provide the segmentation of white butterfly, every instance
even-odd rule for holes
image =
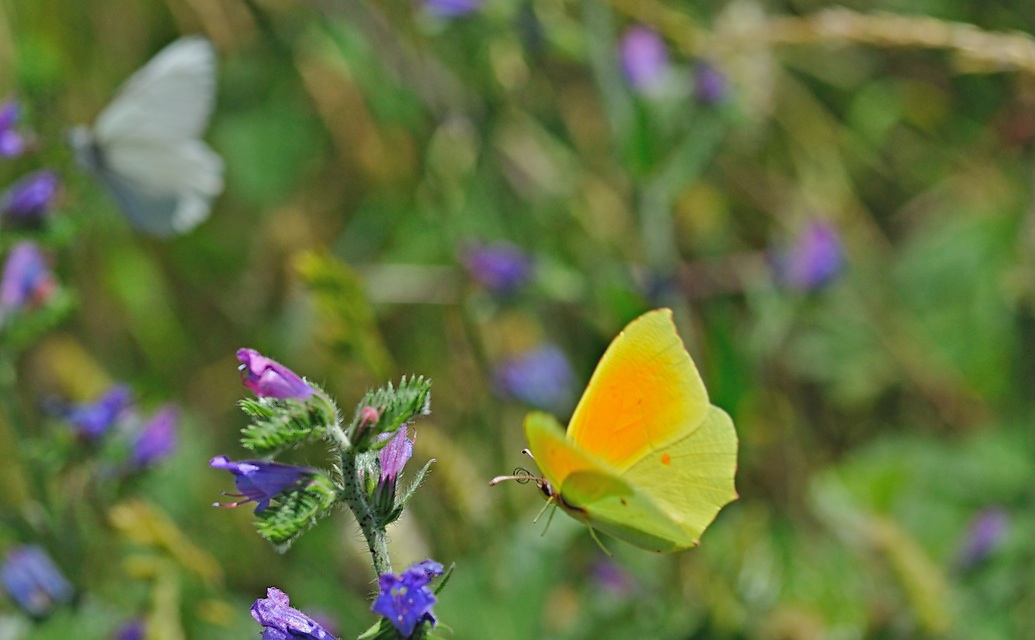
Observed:
[[[126,81],[110,104],[101,112],[92,128],[76,127],[69,137],[78,160],[108,188],[133,226],[144,233],[165,237],[188,232],[209,217],[212,200],[223,191],[223,161],[201,138],[214,107],[216,56],[212,44],[201,36],[189,36],[171,43]]]

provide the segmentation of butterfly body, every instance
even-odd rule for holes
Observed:
[[[214,106],[215,78],[215,52],[209,40],[196,36],[182,38],[169,45],[129,79],[91,127],[78,127],[71,132],[70,141],[79,162],[98,178],[111,194],[132,225],[142,232],[161,237],[184,233],[194,228],[208,217],[212,201],[223,189],[223,161],[201,138]]]
[[[661,552],[675,551],[696,546],[700,536],[722,507],[737,497],[734,485],[737,440],[731,419],[724,411],[710,404],[701,378],[678,336],[669,310],[656,310],[635,319],[611,344],[593,375],[566,431],[551,415],[533,411],[524,422],[530,451],[544,475],[539,487],[543,494],[576,520],[645,549]]]

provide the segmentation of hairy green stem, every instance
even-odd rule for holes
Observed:
[[[374,569],[378,576],[393,571],[387,548],[387,537],[385,526],[375,512],[367,497],[364,480],[360,472],[357,455],[352,449],[343,449],[341,460],[344,499],[355,517],[362,531],[372,557]]]

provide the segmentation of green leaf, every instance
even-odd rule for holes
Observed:
[[[314,525],[321,518],[327,515],[338,500],[338,495],[331,480],[322,474],[317,474],[304,487],[278,495],[268,508],[258,514],[261,519],[256,524],[259,534],[274,545],[279,552],[285,552],[299,536]]]

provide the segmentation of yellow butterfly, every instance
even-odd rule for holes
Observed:
[[[545,476],[536,481],[545,498],[582,523],[647,550],[667,553],[697,546],[700,536],[722,507],[737,498],[734,481],[738,440],[730,417],[722,410],[710,404],[702,379],[676,331],[670,309],[647,312],[629,324],[612,342],[595,370],[566,431],[551,415],[532,411],[523,423],[531,455]],[[507,479],[528,480],[528,475],[496,477],[490,485]]]

